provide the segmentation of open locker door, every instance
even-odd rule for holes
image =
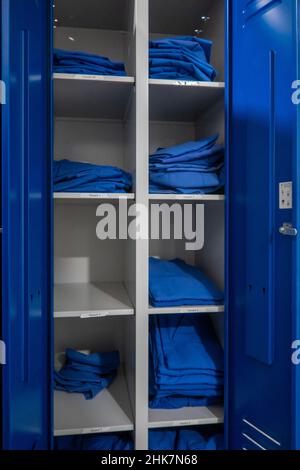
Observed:
[[[2,127],[1,139],[2,181],[2,339],[6,346],[6,365],[1,365],[2,373],[2,428],[3,448],[10,450],[46,449],[50,446],[51,420],[51,310],[51,129],[51,18],[52,3],[47,0],[1,0],[1,77],[6,89],[6,104],[1,105]]]
[[[228,443],[230,449],[261,450],[292,449],[296,444],[294,416],[296,412],[294,370],[292,363],[292,343],[297,337],[296,295],[297,275],[296,256],[299,244],[297,208],[297,172],[297,108],[292,101],[292,82],[297,79],[298,0],[233,0],[229,2],[228,29],[229,33],[228,60],[228,78],[230,85],[228,96],[228,150],[229,161],[228,202],[228,324]]]

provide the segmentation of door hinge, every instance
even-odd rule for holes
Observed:
[[[4,81],[0,80],[0,103],[1,105],[5,105],[6,103],[6,85]]]
[[[5,342],[0,340],[0,365],[6,365],[6,346]]]

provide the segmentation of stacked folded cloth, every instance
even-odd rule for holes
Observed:
[[[221,402],[223,395],[223,351],[216,336],[213,326],[209,317],[199,317],[199,315],[157,315],[150,319],[150,408],[172,409],[190,406],[205,406],[214,405]]]
[[[200,450],[204,451],[219,450],[224,450],[224,439],[222,434],[215,431],[217,430],[210,427],[205,429],[189,428],[181,428],[158,430],[149,430],[149,451],[170,451],[177,450],[181,451],[188,450]]]
[[[84,394],[86,400],[91,400],[112,383],[117,374],[117,370],[120,364],[120,359],[118,351],[101,353],[87,354],[71,349],[67,349],[65,353],[65,365],[59,370],[54,372],[54,379],[55,389],[71,393],[80,393]]]
[[[169,261],[157,259],[151,257],[149,261],[149,297],[150,302],[153,307],[163,307],[191,305],[221,305],[224,301],[224,295],[203,273],[199,268],[188,265],[182,260],[178,259]]]
[[[126,73],[124,63],[112,61],[108,58],[83,52],[77,51],[73,52],[59,49],[54,49],[54,73],[64,73],[90,75],[103,75],[122,76],[126,76]]]
[[[55,192],[75,192],[116,193],[122,193],[130,191],[132,187],[132,178],[130,174],[119,168],[110,166],[96,165],[88,163],[75,162],[64,159],[59,161],[54,161],[53,167],[54,189]]]
[[[132,440],[130,436],[124,433],[120,434],[115,434],[110,434],[93,435],[83,436],[80,435],[76,436],[68,436],[60,437],[55,439],[55,450],[62,451],[129,451],[133,450],[133,444]]]
[[[150,156],[150,193],[172,193],[195,194],[206,194],[213,193],[221,189],[224,185],[224,148],[216,143],[219,137],[218,134],[205,139],[190,142],[168,148],[159,148],[154,154]]]
[[[216,71],[210,62],[212,42],[210,41],[191,36],[183,36],[179,37],[150,41],[150,77],[160,79],[173,79],[189,81],[213,81],[216,76]]]

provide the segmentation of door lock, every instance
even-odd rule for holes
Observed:
[[[279,233],[282,235],[287,236],[297,236],[298,232],[298,231],[293,225],[288,223],[284,223],[279,229]]]

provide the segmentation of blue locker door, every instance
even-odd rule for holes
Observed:
[[[283,228],[285,223],[300,229],[297,225],[297,108],[292,102],[292,83],[297,77],[297,24],[298,0],[230,0],[228,4],[229,59],[228,78],[230,85],[228,97],[228,140],[229,148],[228,217],[228,286],[229,290],[228,313],[228,368],[229,376],[228,399],[228,431],[229,447],[235,449],[291,449],[294,441],[294,388],[291,344],[295,338],[293,331],[296,319],[295,297],[296,269],[296,253],[300,237],[293,236],[293,232]]]
[[[2,367],[2,426],[3,448],[20,450],[45,449],[49,447],[51,427],[51,366],[51,263],[50,258],[51,236],[51,97],[51,68],[50,19],[52,3],[47,0],[1,0],[1,78],[6,84],[6,104],[2,105],[2,137],[1,148],[2,172],[2,338],[6,345],[6,365]]]

